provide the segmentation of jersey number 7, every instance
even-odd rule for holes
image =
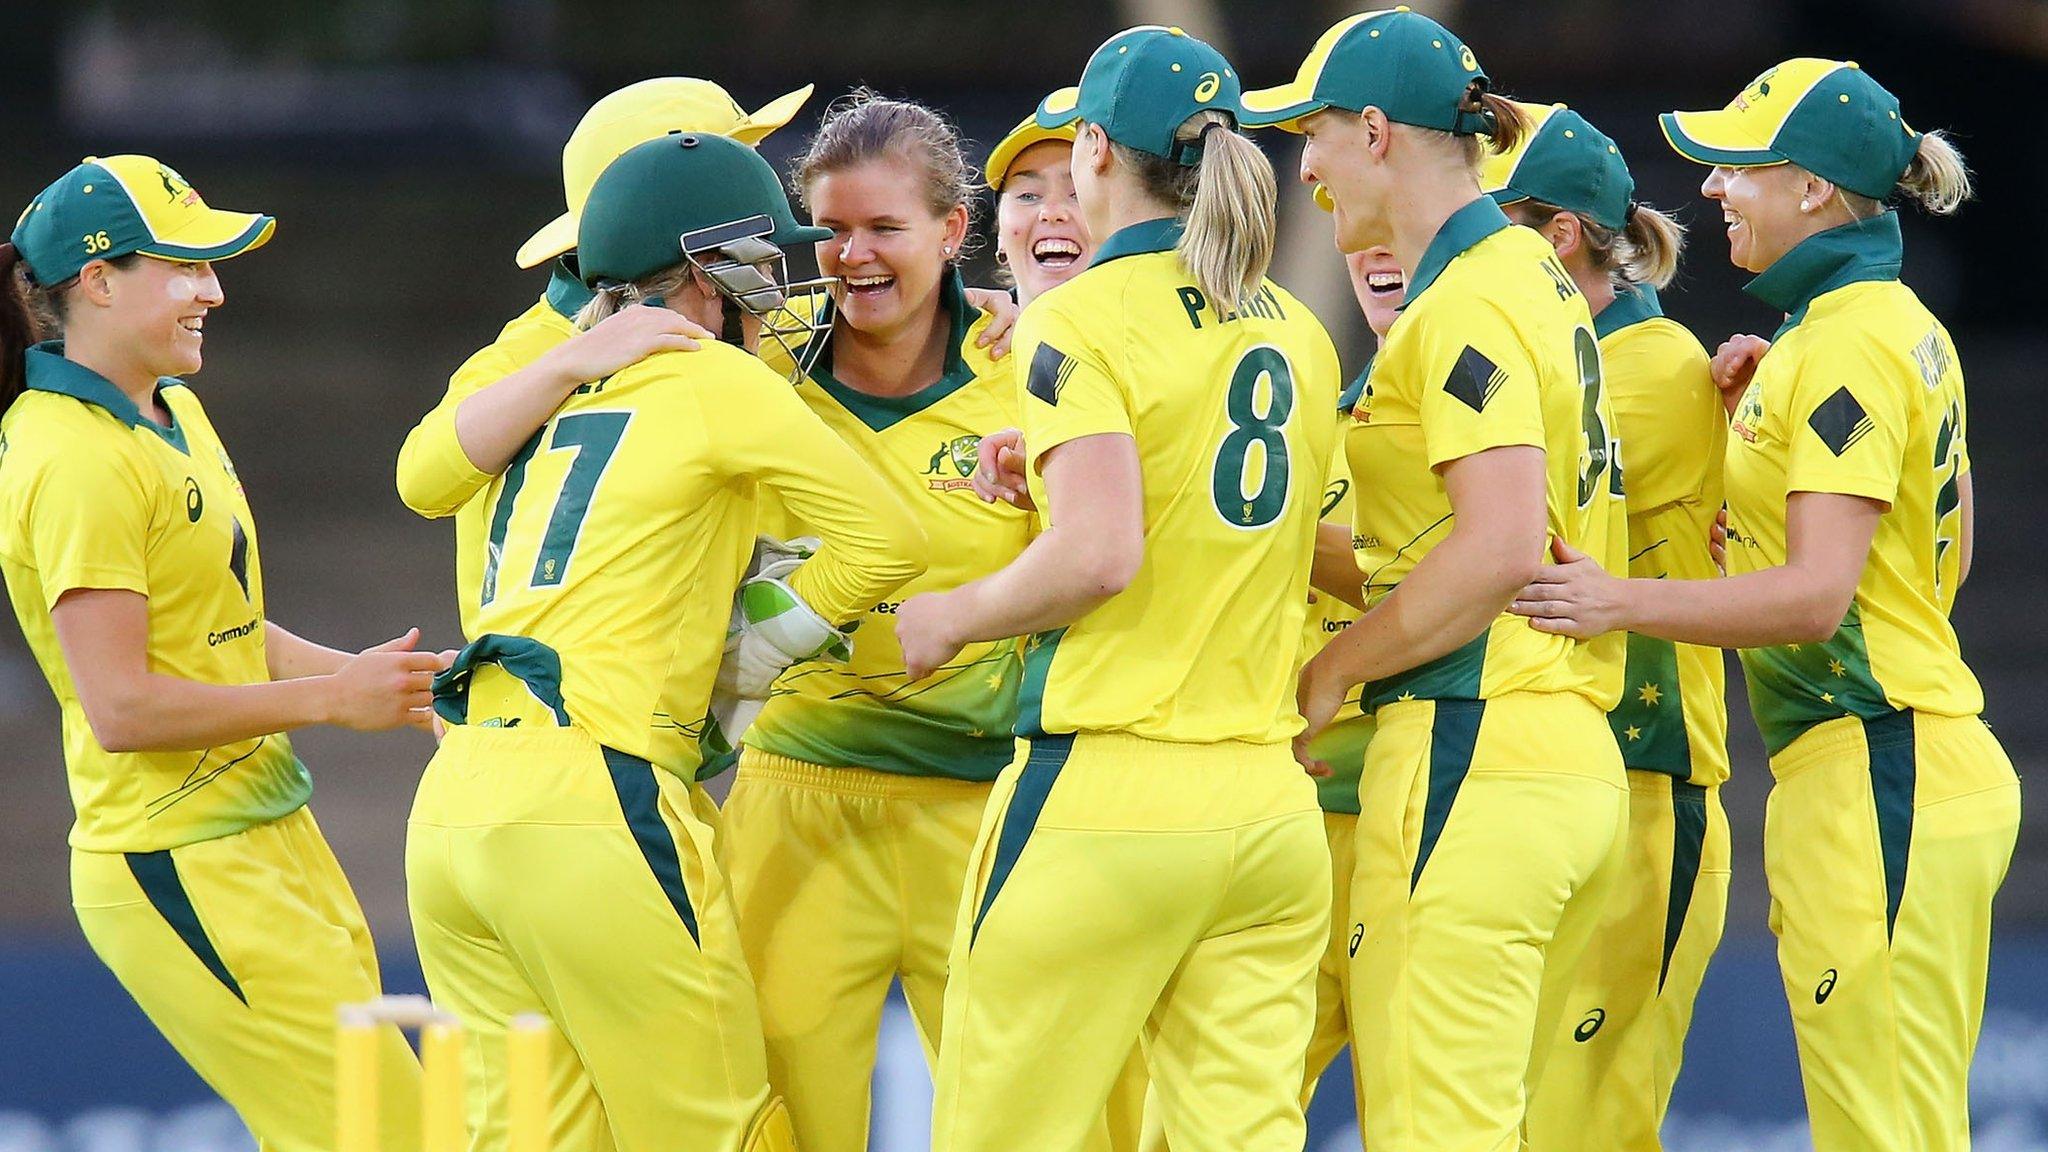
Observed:
[[[567,414],[554,420],[548,451],[573,450],[575,454],[553,506],[527,587],[558,586],[565,578],[593,495],[630,422],[632,413],[625,411],[596,411]],[[528,465],[549,431],[545,428],[526,443],[507,467],[492,515],[480,600],[486,606],[496,599],[503,549],[516,502],[524,489]]]

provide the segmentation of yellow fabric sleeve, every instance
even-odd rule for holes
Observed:
[[[1112,433],[1134,435],[1125,390],[1111,374],[1107,359],[1072,318],[1050,305],[1027,310],[1018,322],[1014,347],[1029,359],[1019,362],[1024,375],[1020,423],[1033,471],[1044,454],[1060,445],[1085,436]]]
[[[1429,468],[1436,469],[1447,463],[1492,448],[1517,445],[1546,447],[1536,367],[1511,325],[1491,305],[1481,302],[1477,306],[1429,310],[1420,319],[1418,358],[1422,387],[1419,408]]]
[[[476,468],[463,451],[455,426],[455,412],[465,398],[521,368],[495,344],[473,354],[451,377],[446,395],[408,434],[398,456],[397,487],[402,501],[417,514],[434,519],[451,515],[492,482],[493,476]]]
[[[1908,418],[1906,389],[1920,384],[1888,375],[1885,367],[1864,349],[1852,346],[1807,349],[1794,379],[1786,429],[1788,441],[1787,492],[1814,492],[1858,496],[1890,503],[1897,493],[1902,475]]]
[[[102,445],[101,451],[79,450],[54,453],[43,462],[26,506],[22,537],[29,542],[46,608],[53,608],[64,593],[76,589],[116,589],[148,594],[146,557],[152,513],[150,493],[125,456],[107,453]]]
[[[718,465],[730,476],[750,478],[771,489],[793,519],[815,530],[823,540],[821,550],[791,576],[791,589],[823,617],[837,624],[855,619],[927,568],[929,547],[926,535],[910,510],[873,467],[811,411],[784,380],[750,356],[714,383],[693,382],[686,392],[696,400]]]

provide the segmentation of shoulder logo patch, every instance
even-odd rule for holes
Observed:
[[[1027,375],[1027,392],[1048,405],[1057,405],[1062,390],[1073,369],[1073,361],[1050,343],[1041,343],[1035,353]]]
[[[1507,378],[1506,373],[1474,348],[1467,346],[1454,365],[1443,386],[1445,392],[1463,402],[1476,412],[1481,412]]]
[[[1808,420],[1808,425],[1835,456],[1839,457],[1873,430],[1874,425],[1861,405],[1847,387],[1842,386],[1815,408]]]

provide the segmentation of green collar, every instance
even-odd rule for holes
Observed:
[[[1338,409],[1340,415],[1350,413],[1356,406],[1366,389],[1367,384],[1377,353],[1369,358],[1364,367],[1354,380],[1347,385],[1340,395]]]
[[[190,454],[184,430],[171,406],[163,404],[173,422],[167,428],[144,416],[136,404],[116,386],[96,372],[66,358],[62,340],[52,340],[32,345],[24,354],[26,388],[65,395],[102,408],[131,428],[144,428],[156,434],[172,447],[185,454]],[[161,404],[163,388],[181,382],[171,378],[160,378],[156,387],[157,399]]]
[[[1654,287],[1645,283],[1622,288],[1615,297],[1594,319],[1595,336],[1602,340],[1627,327],[1663,316],[1660,300]]]
[[[573,322],[582,309],[592,298],[593,294],[571,271],[566,261],[558,259],[553,266],[549,283],[544,298],[546,302],[556,313]]]
[[[1096,267],[1122,257],[1139,254],[1169,251],[1177,247],[1185,227],[1178,218],[1169,216],[1139,222],[1117,230],[1099,246],[1089,266]]]
[[[1401,308],[1407,307],[1429,288],[1453,259],[1497,232],[1509,227],[1511,223],[1499,205],[1489,196],[1483,195],[1452,213],[1428,244],[1412,276]]]
[[[1745,292],[1787,314],[1778,336],[1801,322],[1812,302],[1821,296],[1856,282],[1898,280],[1904,256],[1898,212],[1887,210],[1876,216],[1819,232],[1805,239],[1748,283]]]
[[[973,368],[965,362],[962,352],[971,325],[978,312],[966,302],[964,282],[957,268],[947,272],[939,286],[939,305],[949,313],[951,324],[944,367],[939,380],[911,394],[891,397],[874,396],[859,391],[839,381],[832,373],[833,343],[829,337],[809,372],[811,379],[873,431],[881,433],[898,422],[940,402],[976,378]],[[836,332],[836,306],[828,299],[824,306]]]

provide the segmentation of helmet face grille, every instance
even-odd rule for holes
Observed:
[[[838,281],[835,277],[820,276],[799,281],[790,278],[785,252],[767,238],[773,231],[773,221],[763,215],[688,233],[680,238],[686,261],[709,281],[720,294],[761,323],[763,336],[775,341],[792,362],[799,377],[808,373],[822,351],[831,322],[829,309],[814,306],[806,314],[790,307],[791,297],[829,291]]]

